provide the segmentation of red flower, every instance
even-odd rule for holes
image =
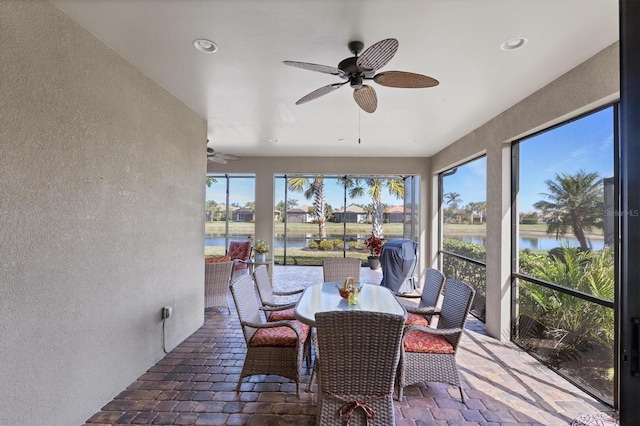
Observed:
[[[365,246],[369,249],[371,256],[379,256],[381,252],[383,244],[383,243],[382,239],[373,235],[371,236],[365,240]]]

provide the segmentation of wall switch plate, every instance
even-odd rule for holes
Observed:
[[[172,307],[170,306],[164,306],[161,311],[162,320],[170,318],[172,314]]]

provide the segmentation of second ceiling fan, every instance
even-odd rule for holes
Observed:
[[[363,83],[368,80],[372,80],[383,86],[401,88],[425,88],[435,86],[439,84],[438,80],[421,74],[401,71],[387,71],[376,74],[376,71],[385,66],[393,57],[397,51],[399,44],[397,39],[389,38],[375,43],[359,55],[364,47],[363,43],[359,41],[353,41],[348,44],[348,48],[355,55],[341,61],[337,67],[328,66],[310,63],[284,60],[284,64],[295,67],[339,76],[346,81],[324,86],[306,95],[297,101],[296,105],[302,104],[334,91],[348,83],[354,89],[353,96],[360,108],[366,112],[373,113],[377,107],[377,96],[374,88]]]

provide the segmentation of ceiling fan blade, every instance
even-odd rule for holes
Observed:
[[[378,84],[389,87],[402,88],[426,88],[435,86],[439,84],[439,81],[433,78],[421,74],[399,71],[387,71],[375,75],[373,79]]]
[[[216,156],[217,158],[221,158],[225,160],[230,160],[235,161],[240,159],[240,157],[234,155],[222,153],[217,153]]]
[[[377,105],[377,96],[374,88],[367,85],[363,85],[362,88],[354,90],[353,95],[356,102],[360,107],[360,108],[366,112],[371,113],[375,112]]]
[[[223,158],[216,156],[211,156],[207,158],[213,162],[221,164],[227,164],[227,161]]]
[[[399,44],[397,39],[389,38],[378,42],[367,48],[357,60],[356,64],[360,70],[365,71],[378,70],[388,63],[393,57],[397,51]]]
[[[322,87],[306,95],[297,101],[295,104],[298,105],[305,103],[332,92],[339,88],[347,82],[341,83],[336,83],[325,86]]]
[[[289,61],[285,60],[283,64],[290,66],[308,70],[315,71],[328,74],[336,75],[342,77],[345,73],[341,69],[329,66],[310,63],[293,61]]]

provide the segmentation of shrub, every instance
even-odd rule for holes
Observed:
[[[319,245],[319,249],[325,251],[331,250],[333,249],[333,245],[330,241],[326,240],[322,240]]]
[[[349,248],[353,250],[357,250],[359,247],[358,243],[354,241],[350,242],[348,243]]]
[[[342,240],[338,239],[334,239],[332,242],[333,247],[340,250],[344,249],[344,243]]]
[[[315,249],[314,250],[318,249],[318,243],[314,241],[312,241],[309,245],[308,247],[311,249]]]
[[[546,327],[547,331],[558,339],[556,345],[565,344],[575,348],[596,341],[612,349],[614,334],[614,313],[613,309],[522,280],[520,286],[519,309],[520,313],[536,319]],[[614,300],[614,251],[609,246],[601,251],[582,252],[578,249],[564,247],[561,256],[553,255],[548,256],[536,255],[529,255],[531,263],[525,266],[531,270],[530,274],[540,279],[596,296],[606,300]]]

